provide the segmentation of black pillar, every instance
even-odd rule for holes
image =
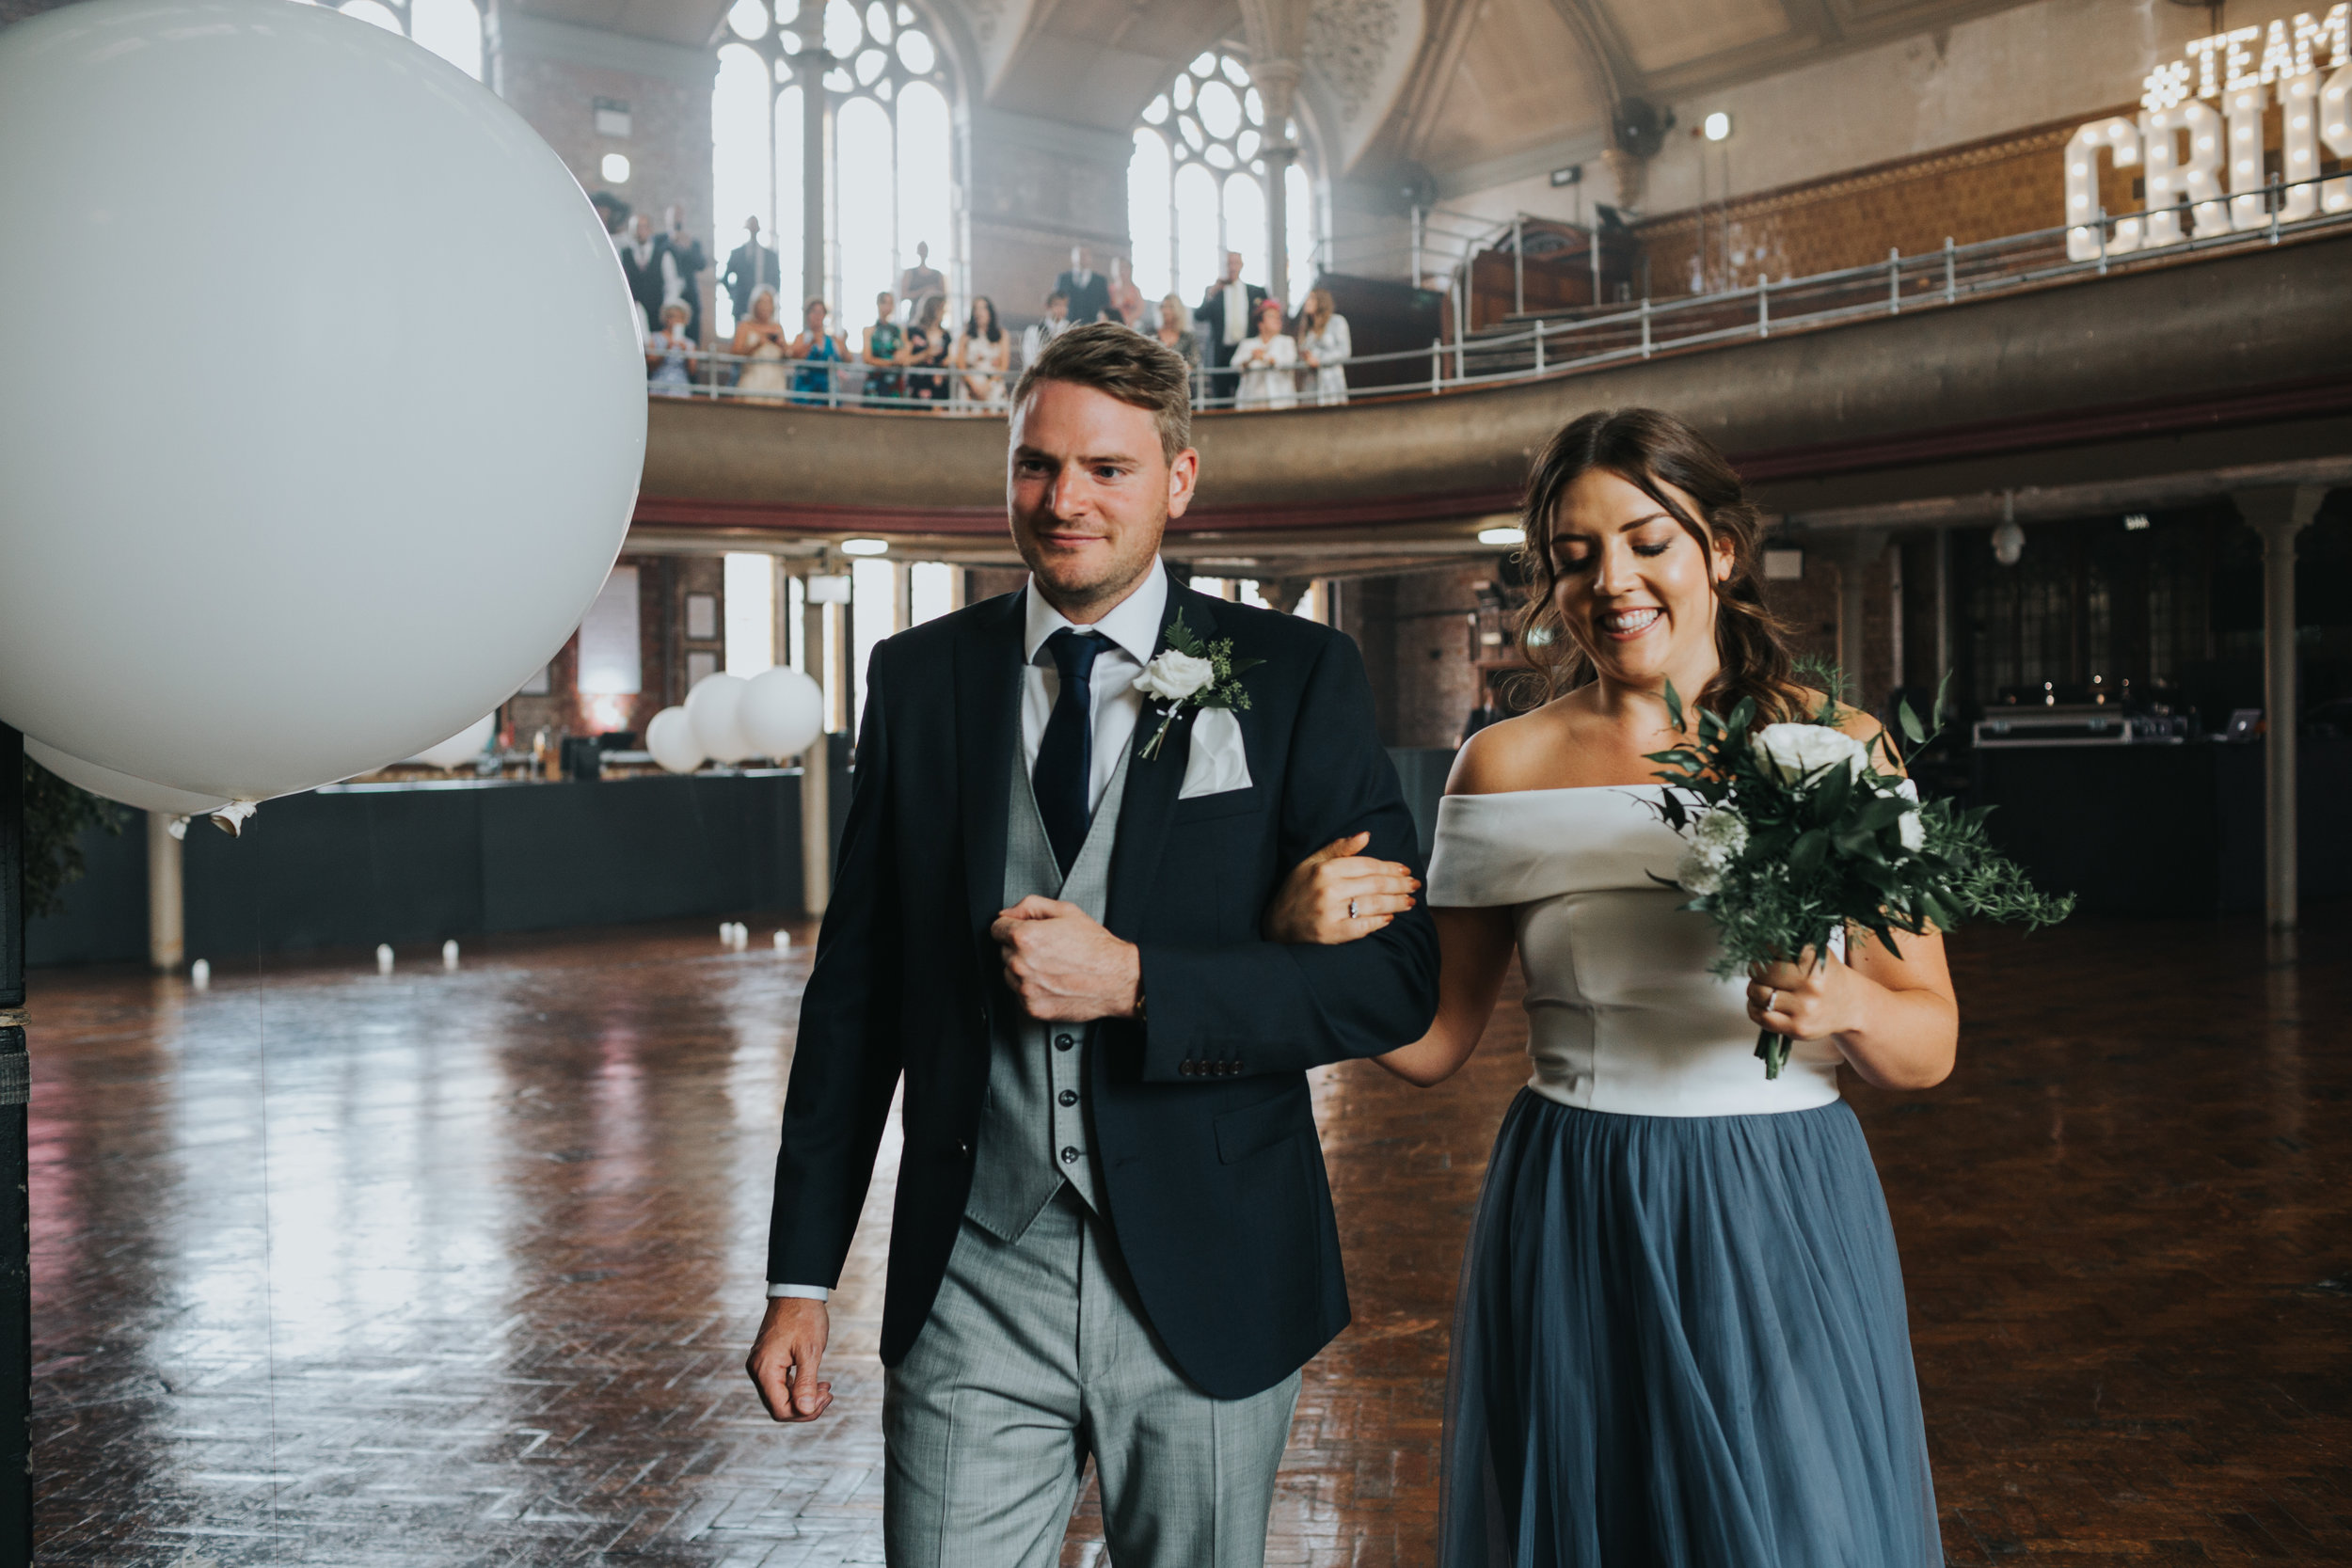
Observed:
[[[26,1053],[24,907],[24,757],[22,734],[0,724],[0,1568],[28,1568],[33,1560],[32,1482],[29,1457],[31,1366],[27,1112],[29,1071]]]

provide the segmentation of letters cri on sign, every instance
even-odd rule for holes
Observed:
[[[2195,40],[2183,57],[2159,66],[2145,77],[2141,114],[2096,120],[2077,128],[2065,150],[2069,259],[2086,261],[2268,226],[2273,219],[2264,156],[2264,118],[2274,89],[2282,111],[2283,166],[2276,221],[2284,224],[2352,211],[2352,173],[2319,181],[2322,145],[2342,159],[2352,159],[2352,3],[2341,0],[2319,17],[2307,13]],[[2146,210],[2137,215],[2107,219],[2099,201],[2097,173],[2102,151],[2115,167],[2144,169]]]

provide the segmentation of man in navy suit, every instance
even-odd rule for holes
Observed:
[[[1197,474],[1184,360],[1152,339],[1113,324],[1061,334],[1025,372],[1012,400],[1007,492],[1011,536],[1032,573],[1028,586],[889,638],[874,651],[837,874],[802,1007],[774,1185],[767,1311],[746,1369],[775,1419],[805,1422],[824,1413],[828,1296],[845,1263],[894,1095],[903,1083],[903,1132],[883,1312],[886,1558],[898,1568],[1050,1568],[1091,1458],[1112,1557],[1125,1568],[1257,1565],[1302,1366],[1346,1324],[1349,1311],[1306,1070],[1393,1049],[1425,1033],[1438,999],[1434,927],[1401,893],[1347,945],[1285,947],[1262,937],[1264,912],[1290,869],[1322,845],[1367,828],[1367,855],[1417,863],[1415,829],[1375,729],[1372,695],[1352,641],[1306,620],[1211,598],[1174,582],[1158,556],[1166,525],[1191,504]]]

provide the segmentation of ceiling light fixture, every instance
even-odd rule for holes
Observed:
[[[1732,121],[1728,112],[1717,111],[1706,116],[1702,125],[1705,138],[1712,142],[1721,142],[1728,139],[1732,132]]]
[[[889,550],[889,545],[886,540],[870,538],[851,538],[844,541],[841,546],[844,553],[853,556],[872,557],[883,555]]]

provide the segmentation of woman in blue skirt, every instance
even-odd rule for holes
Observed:
[[[1667,682],[1717,713],[1753,697],[1762,721],[1802,718],[1817,697],[1797,685],[1783,630],[1762,603],[1759,524],[1728,464],[1670,415],[1642,409],[1587,415],[1558,432],[1530,479],[1525,549],[1535,579],[1520,641],[1553,687],[1546,705],[1482,730],[1461,750],[1441,805],[1427,892],[1440,929],[1442,1001],[1430,1034],[1382,1063],[1418,1085],[1440,1083],[1472,1054],[1516,948],[1524,976],[1533,1076],[1504,1116],[1466,1258],[1452,1353],[1440,1535],[1445,1568],[1916,1568],[1943,1562],[1895,1240],[1867,1144],[1837,1085],[1841,1067],[1885,1089],[1927,1088],[1952,1068],[1958,1018],[1939,937],[1905,937],[1894,952],[1863,936],[1816,967],[1772,965],[1744,982],[1715,977],[1716,929],[1668,885],[1685,845],[1657,818],[1654,753],[1677,743],[1662,698]],[[1410,902],[1408,868],[1356,857],[1346,840],[1302,866],[1272,917],[1279,940],[1333,942],[1363,936]],[[1759,1027],[1797,1041],[1782,1076],[1769,1081],[1754,1049]],[[1865,738],[1877,727],[1856,713],[1846,727]]]

